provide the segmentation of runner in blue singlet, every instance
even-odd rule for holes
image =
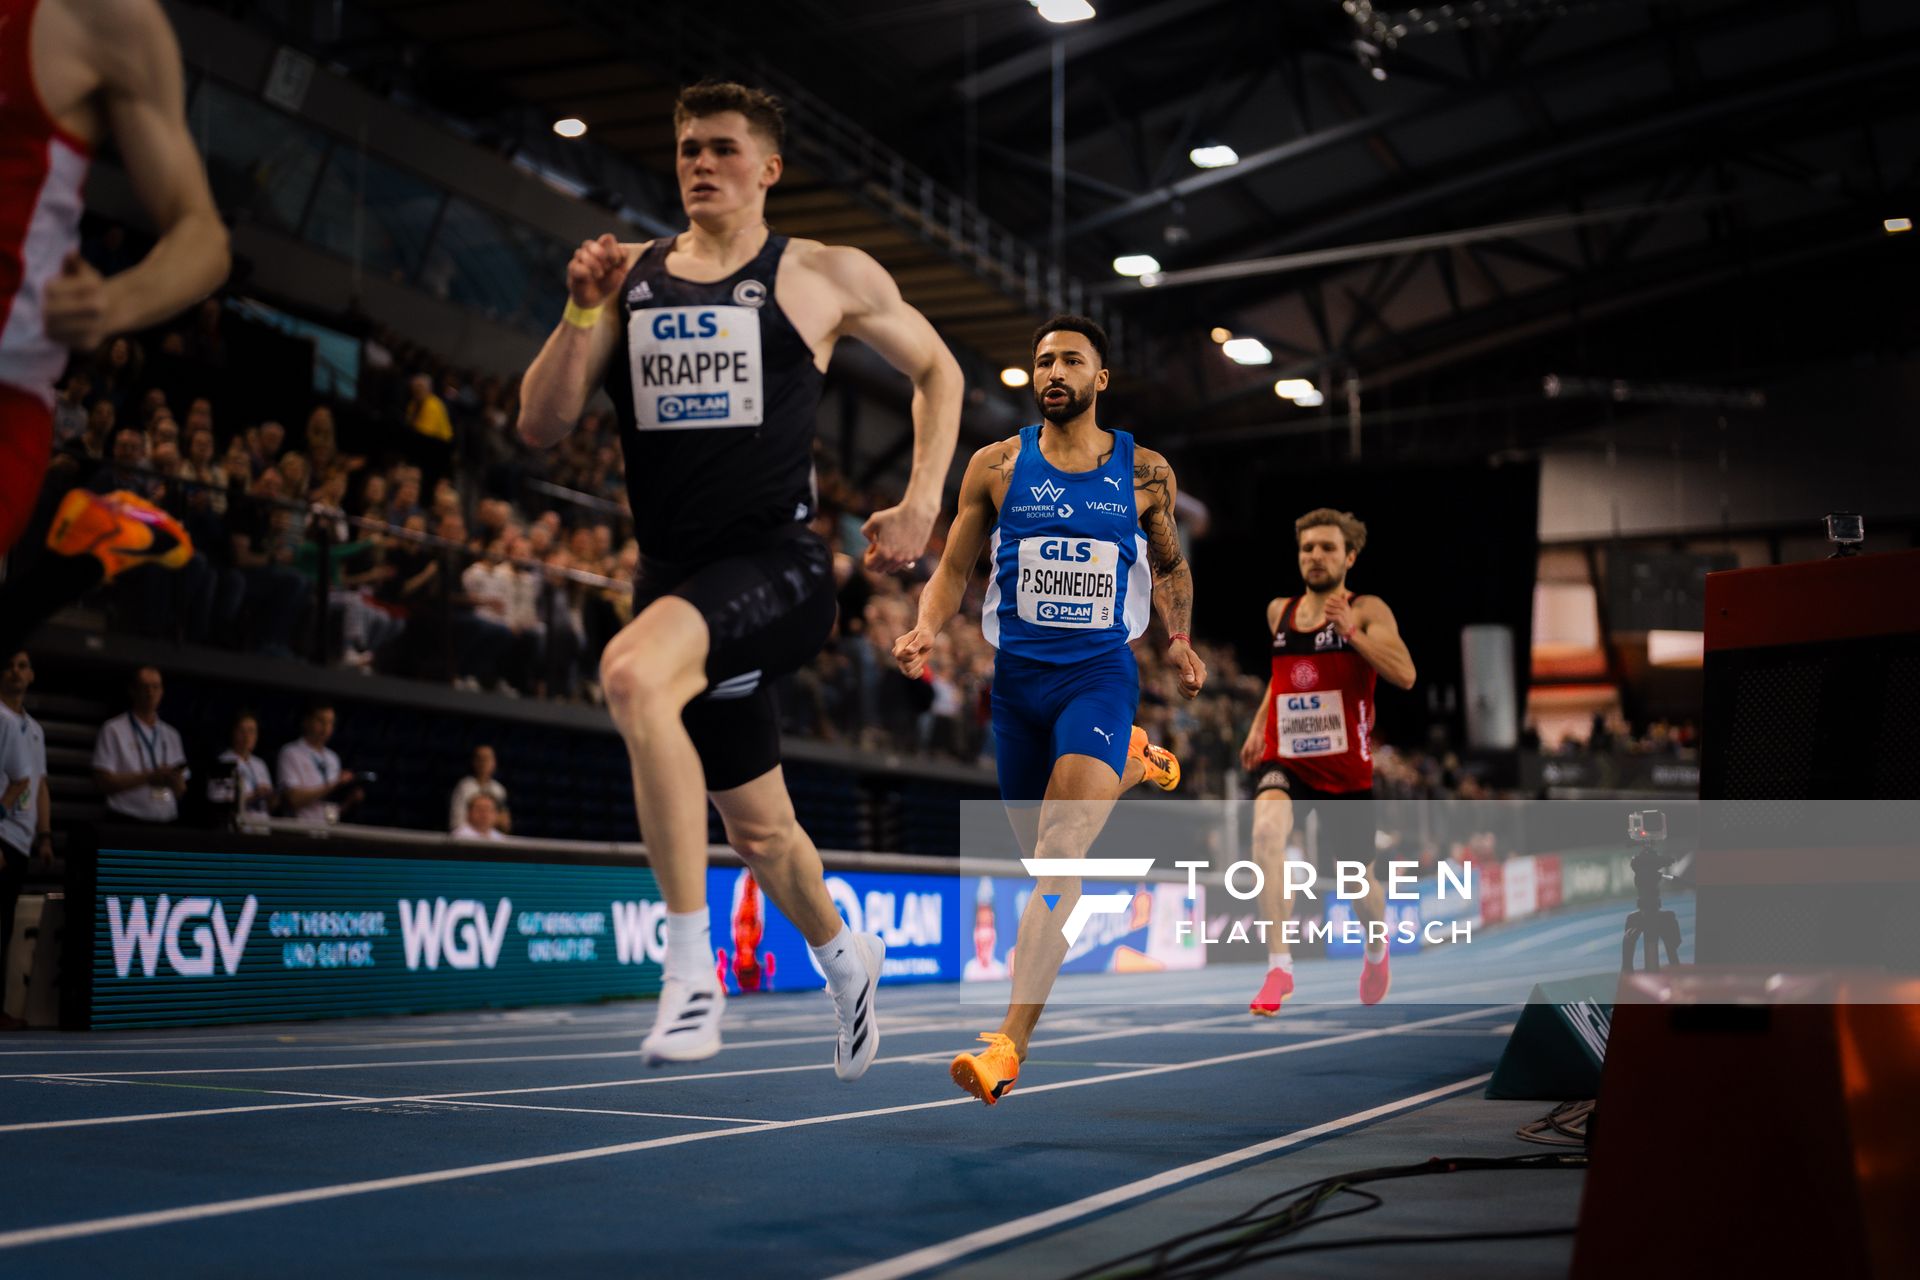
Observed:
[[[1106,334],[1089,318],[1055,316],[1036,332],[1033,386],[1043,421],[982,450],[970,460],[941,562],[921,595],[917,625],[895,643],[894,654],[904,674],[918,678],[937,635],[957,609],[983,547],[989,550],[991,578],[983,613],[983,633],[997,648],[991,707],[1001,791],[1022,843],[1040,858],[1083,857],[1121,792],[1143,778],[1169,788],[1177,778],[1177,762],[1133,728],[1140,677],[1129,643],[1145,632],[1150,608],[1157,605],[1171,641],[1167,653],[1187,698],[1196,696],[1205,680],[1205,666],[1189,645],[1192,584],[1174,527],[1175,479],[1164,457],[1096,424],[1095,401],[1109,383]],[[954,1059],[955,1082],[991,1105],[1011,1087],[1067,948],[1060,925],[1080,897],[1077,877],[1041,878],[1020,924],[1013,1002],[999,1032],[984,1035],[988,1049]]]

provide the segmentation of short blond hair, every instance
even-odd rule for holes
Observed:
[[[1364,547],[1367,536],[1367,526],[1352,513],[1323,507],[1312,510],[1295,521],[1296,541],[1310,528],[1322,526],[1334,526],[1341,531],[1347,550],[1357,554]]]

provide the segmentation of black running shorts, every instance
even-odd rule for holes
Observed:
[[[760,777],[780,763],[778,714],[770,682],[811,662],[828,639],[837,614],[830,548],[803,525],[794,525],[771,534],[759,547],[690,566],[644,560],[635,581],[634,615],[668,594],[685,599],[699,611],[708,626],[707,689],[687,706],[682,719],[702,760],[708,791],[727,791]]]
[[[1376,828],[1372,788],[1347,792],[1329,792],[1309,786],[1274,760],[1259,764],[1249,775],[1250,789],[1256,800],[1264,792],[1277,791],[1290,797],[1293,803],[1293,830],[1304,841],[1308,813],[1317,811],[1319,824],[1317,844],[1318,860],[1324,870],[1339,860],[1375,863],[1377,856],[1375,834]]]

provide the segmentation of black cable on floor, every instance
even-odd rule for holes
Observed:
[[[1572,1234],[1572,1227],[1516,1232],[1488,1232],[1438,1236],[1403,1236],[1294,1245],[1275,1250],[1264,1247],[1315,1223],[1330,1222],[1372,1211],[1386,1203],[1380,1196],[1358,1189],[1361,1184],[1444,1173],[1505,1170],[1562,1170],[1586,1167],[1585,1153],[1554,1153],[1524,1156],[1436,1158],[1417,1164],[1366,1169],[1296,1185],[1266,1198],[1229,1219],[1075,1273],[1069,1280],[1133,1280],[1137,1277],[1167,1277],[1171,1280],[1208,1280],[1254,1263],[1294,1252],[1379,1245],[1535,1238]],[[1328,1202],[1342,1195],[1358,1197],[1366,1203],[1331,1213],[1319,1212]],[[1280,1209],[1266,1212],[1284,1200]]]
[[[1592,1100],[1564,1102],[1557,1106],[1546,1116],[1522,1126],[1516,1130],[1516,1136],[1526,1141],[1561,1147],[1586,1147],[1591,1119],[1595,1106]]]

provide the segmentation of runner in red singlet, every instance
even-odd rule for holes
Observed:
[[[71,349],[91,350],[109,336],[149,327],[210,293],[228,270],[227,240],[185,122],[181,55],[158,0],[0,0],[0,556],[10,551],[29,521],[50,458],[53,391]],[[49,555],[0,589],[0,645],[11,651],[46,615],[123,567],[139,563],[184,564],[185,535],[168,516],[130,494],[93,495],[77,491],[64,502],[48,534]],[[146,259],[111,278],[103,278],[78,253],[81,192],[92,153],[109,134],[159,237]]]
[[[1408,690],[1416,671],[1390,609],[1377,597],[1352,594],[1344,580],[1365,543],[1366,527],[1350,513],[1320,507],[1295,521],[1304,594],[1270,601],[1266,621],[1272,636],[1272,676],[1241,752],[1254,793],[1253,854],[1264,875],[1261,918],[1273,922],[1268,932],[1269,970],[1249,1009],[1258,1016],[1275,1016],[1293,987],[1292,959],[1282,925],[1291,915],[1291,902],[1282,889],[1288,837],[1308,809],[1318,809],[1323,866],[1338,860],[1373,863],[1371,728],[1374,720],[1376,678]],[[1368,944],[1360,982],[1360,1001],[1373,1005],[1386,995],[1390,981],[1386,944]],[[1384,919],[1384,893],[1377,877],[1369,874],[1367,893],[1351,904],[1362,923]]]

